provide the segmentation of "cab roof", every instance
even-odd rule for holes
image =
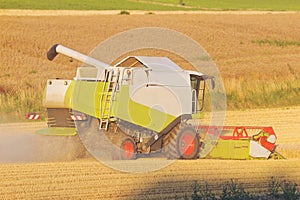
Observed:
[[[166,57],[158,57],[140,56],[130,56],[117,63],[116,66],[121,67],[146,67],[151,69],[154,71],[182,71],[184,70],[168,58]]]

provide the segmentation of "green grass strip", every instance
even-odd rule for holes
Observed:
[[[258,10],[281,11],[300,11],[300,0],[221,0],[172,0],[62,0],[13,0],[0,0],[0,9],[30,9],[53,10],[160,10],[164,11],[171,10]]]

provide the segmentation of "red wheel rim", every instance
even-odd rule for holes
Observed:
[[[131,159],[133,157],[134,151],[134,144],[130,141],[125,141],[122,146],[123,150],[123,158],[126,159]]]
[[[180,147],[181,149],[181,153],[185,156],[191,156],[189,155],[193,154],[195,147],[194,140],[194,136],[190,134],[184,134],[186,135],[182,136]]]

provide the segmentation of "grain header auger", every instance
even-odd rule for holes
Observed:
[[[135,159],[137,154],[147,155],[156,152],[163,152],[169,158],[195,159],[201,156],[201,150],[214,144],[203,144],[204,139],[214,130],[221,131],[219,127],[203,127],[193,124],[201,118],[205,91],[207,82],[210,81],[214,89],[214,78],[196,71],[184,70],[169,59],[165,57],[130,56],[112,66],[68,48],[57,44],[48,51],[47,56],[51,62],[59,53],[88,65],[77,68],[75,80],[48,79],[44,93],[43,104],[47,110],[47,120],[48,128],[37,132],[46,135],[56,135],[69,136],[88,133],[91,131],[103,134],[115,145],[119,147],[120,151],[118,159]],[[248,144],[243,151],[250,157],[262,157],[269,158],[273,153],[274,149],[268,149],[248,137]],[[209,157],[220,157],[217,151],[226,151],[225,158],[232,158],[226,149],[247,138],[227,138],[226,142],[218,142],[216,150]],[[275,146],[276,136],[273,130],[271,134],[273,139],[269,143]],[[264,130],[264,138],[269,130]],[[232,140],[232,144],[226,144]]]

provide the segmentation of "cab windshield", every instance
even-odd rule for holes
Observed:
[[[201,76],[191,75],[190,74],[190,78],[192,93],[192,111],[193,113],[197,113],[203,109],[204,101],[205,83]]]

